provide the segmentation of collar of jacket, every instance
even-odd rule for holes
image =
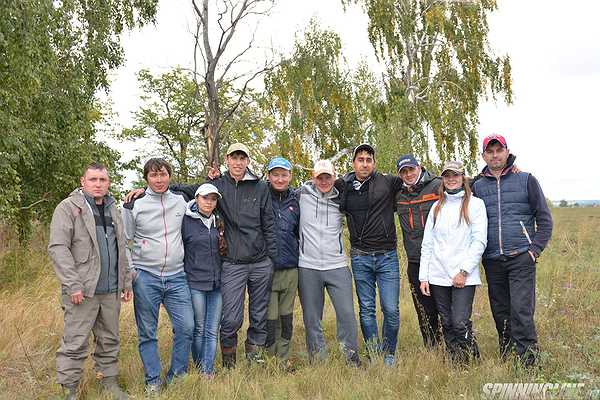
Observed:
[[[357,180],[356,178],[356,174],[355,172],[351,172],[349,173],[348,173],[342,178],[346,184],[348,184],[352,185],[355,180]],[[362,180],[363,183],[373,178],[378,174],[378,170],[374,170],[363,182]]]
[[[165,192],[159,193],[154,191],[149,187],[147,187],[145,193],[148,195],[158,197],[171,193],[170,190],[171,189],[167,189]]]
[[[281,195],[281,200],[286,199],[291,195],[293,191],[292,191],[291,187],[287,186],[289,187],[286,190],[282,191],[275,191],[269,182],[269,188],[272,198],[279,199]]]
[[[507,159],[507,163],[500,176],[503,176],[508,174],[512,172],[512,170],[514,163],[516,159],[516,156],[511,153]],[[490,171],[488,166],[486,165],[481,172],[481,175],[488,177],[490,177],[495,178],[495,176]]]
[[[79,188],[72,191],[69,196],[70,201],[75,205],[80,208],[86,207],[86,201],[87,203],[86,196],[87,196],[93,201],[94,201],[92,197],[85,194],[81,188]],[[115,199],[108,194],[104,196],[104,202],[105,206],[109,206],[115,203]]]
[[[465,194],[464,190],[461,191],[457,193],[453,194],[452,194],[445,192],[444,193],[445,196],[448,201],[460,201],[465,195]]]
[[[246,168],[246,171],[244,176],[241,181],[255,181],[261,179],[258,175],[248,168]],[[231,182],[235,183],[236,181],[231,175],[229,171],[227,170],[224,174]]]

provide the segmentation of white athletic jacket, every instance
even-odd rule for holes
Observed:
[[[479,268],[480,261],[487,244],[487,216],[485,206],[482,200],[476,197],[472,196],[469,203],[469,225],[459,218],[462,201],[465,194],[464,191],[456,194],[445,194],[446,201],[440,212],[434,227],[434,212],[439,202],[434,203],[428,216],[425,228],[421,251],[419,278],[420,282],[427,281],[431,284],[442,286],[452,286],[452,278],[462,269],[468,273],[465,285],[477,285],[481,284]]]

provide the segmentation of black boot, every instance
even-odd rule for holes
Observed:
[[[222,358],[222,365],[224,369],[230,369],[235,368],[236,362],[236,347],[225,347],[221,346]]]

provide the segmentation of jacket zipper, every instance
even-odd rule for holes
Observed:
[[[421,207],[419,205],[419,212],[421,224],[422,228],[425,228],[425,224],[424,217]]]
[[[501,206],[500,185],[500,177],[498,177],[497,180],[497,192],[498,214],[498,221],[499,239],[499,243],[500,255],[503,255],[502,232],[502,227]]]
[[[409,206],[409,224],[412,230],[413,229],[414,229],[413,211]]]
[[[237,201],[238,189],[238,181],[235,181],[234,202],[236,217],[239,225],[240,218],[239,213],[239,205]],[[235,254],[232,260],[235,265],[237,262],[237,258],[239,249],[239,245],[240,244],[236,243],[235,250]],[[237,239],[240,239],[237,236],[236,241],[237,243]]]
[[[165,250],[164,263],[161,269],[161,276],[162,276],[166,267],[168,252],[168,245],[167,230],[166,213],[164,205],[163,196],[164,198],[164,193],[160,195],[160,196],[162,211],[163,222],[164,230],[165,246]]]

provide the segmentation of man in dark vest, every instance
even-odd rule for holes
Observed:
[[[409,154],[400,157],[397,162],[397,171],[403,182],[403,187],[396,195],[396,208],[403,233],[403,242],[408,262],[407,271],[411,293],[425,347],[432,348],[441,342],[441,335],[439,318],[434,298],[430,296],[425,296],[420,292],[419,270],[420,256],[425,224],[432,205],[439,199],[438,190],[442,179],[433,175],[418,163],[413,155]]]
[[[490,303],[498,334],[501,357],[504,358],[514,350],[525,367],[535,365],[538,350],[534,320],[535,302],[536,261],[551,238],[553,224],[551,214],[539,183],[531,174],[523,172],[514,172],[513,167],[515,157],[511,155],[504,137],[500,135],[490,135],[484,139],[482,156],[487,165],[473,185],[473,194],[482,199],[486,206],[488,221],[488,244],[482,258],[487,280]]]

